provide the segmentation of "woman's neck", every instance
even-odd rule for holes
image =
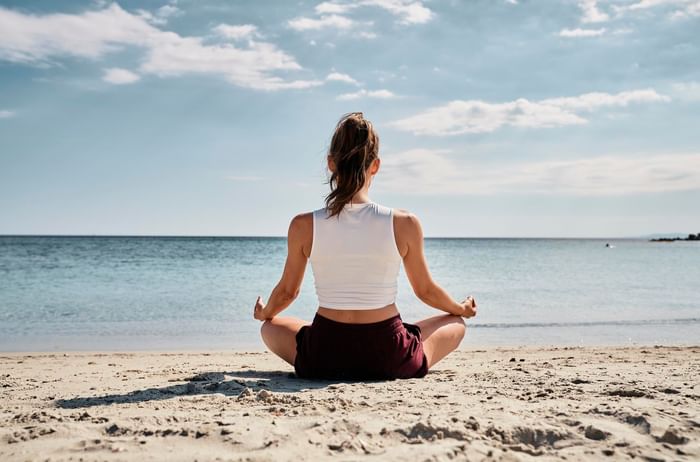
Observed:
[[[372,202],[372,200],[367,196],[360,196],[356,195],[351,199],[350,203],[355,204],[359,204]]]
[[[369,187],[364,187],[354,195],[350,202],[354,204],[355,203],[363,203],[372,202],[371,198],[369,196],[368,191]]]

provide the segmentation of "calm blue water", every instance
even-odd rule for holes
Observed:
[[[266,299],[280,277],[286,255],[285,238],[29,237],[0,237],[0,351],[103,349],[178,349],[263,348],[257,336],[259,324],[251,315],[257,294]],[[608,250],[602,240],[498,239],[426,239],[426,256],[434,279],[458,299],[474,294],[481,310],[470,322],[464,346],[546,344],[700,344],[700,242],[653,243],[641,240],[608,241],[616,247]],[[421,303],[412,293],[402,267],[397,302],[405,321],[413,322],[440,312]],[[310,320],[317,307],[310,265],[299,297],[284,313]]]

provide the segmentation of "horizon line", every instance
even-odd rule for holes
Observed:
[[[216,235],[180,234],[33,234],[29,233],[23,234],[6,234],[0,233],[0,238],[13,237],[53,237],[76,238],[202,238],[200,239],[213,238],[225,239],[232,238],[257,238],[286,239],[287,235]],[[653,234],[634,236],[601,236],[597,237],[591,236],[424,236],[425,239],[537,239],[542,239],[579,240],[583,239],[596,240],[641,240],[648,239],[662,235],[676,235],[680,237],[686,236],[684,234],[672,233],[653,233]]]

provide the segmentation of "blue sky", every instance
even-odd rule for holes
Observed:
[[[413,211],[421,218],[426,236],[633,236],[659,232],[700,232],[700,0],[556,1],[436,1],[368,0],[354,1],[133,1],[0,2],[0,234],[285,235],[291,216],[320,207],[327,190],[324,157],[335,123],[344,112],[363,111],[379,131],[383,164],[369,195],[377,202]]]

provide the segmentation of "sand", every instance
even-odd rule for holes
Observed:
[[[456,352],[434,368],[424,379],[355,383],[310,381],[293,378],[291,367],[267,352],[179,353],[116,353],[0,354],[0,460],[140,460],[353,460],[371,458],[378,460],[580,460],[585,459],[700,460],[700,347],[559,348],[467,349]]]

